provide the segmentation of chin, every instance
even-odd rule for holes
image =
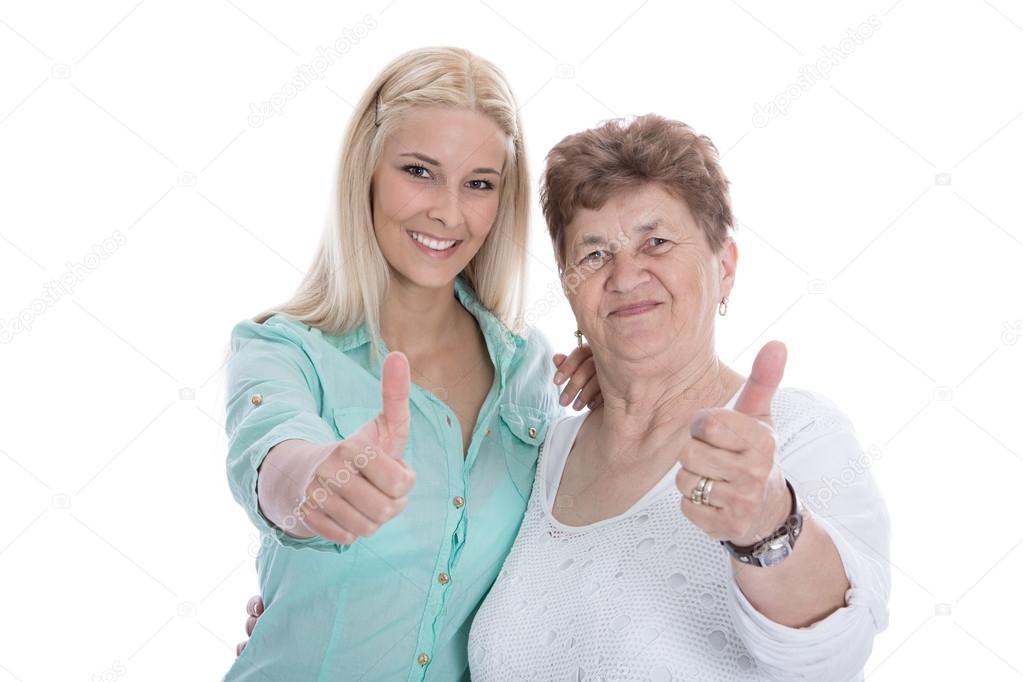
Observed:
[[[623,360],[636,361],[651,357],[658,356],[672,345],[673,339],[665,336],[664,331],[660,329],[637,331],[619,339],[613,348],[614,356]]]
[[[432,267],[415,264],[410,266],[406,266],[397,269],[400,275],[407,281],[417,287],[431,289],[450,287],[463,268],[452,264],[447,264],[443,267]]]

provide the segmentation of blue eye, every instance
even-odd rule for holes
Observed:
[[[485,191],[492,191],[494,187],[493,183],[487,180],[472,180],[468,183],[471,189],[479,189]]]
[[[410,164],[402,167],[402,170],[414,177],[427,179],[429,176],[429,170],[422,166],[417,164]]]
[[[608,254],[602,250],[596,250],[586,255],[582,260],[588,265],[592,267],[598,267],[605,262]]]
[[[665,239],[656,237],[653,237],[648,240],[648,242],[656,242],[650,245],[655,248],[663,245],[669,242]]]

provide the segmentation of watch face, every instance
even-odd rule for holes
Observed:
[[[780,563],[791,554],[792,549],[790,545],[788,536],[785,535],[756,549],[753,554],[760,562],[762,567],[768,567],[776,565]]]

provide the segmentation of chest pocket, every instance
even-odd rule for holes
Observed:
[[[510,477],[523,500],[528,502],[532,490],[539,447],[546,435],[549,424],[549,417],[537,408],[525,405],[506,403],[499,406],[501,444]]]

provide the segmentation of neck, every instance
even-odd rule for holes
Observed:
[[[681,426],[688,426],[697,410],[725,405],[742,382],[743,377],[722,363],[711,350],[673,365],[670,371],[644,372],[625,363],[606,371],[604,367],[607,363],[597,362],[604,402],[598,425],[606,442],[615,442],[620,446],[603,449],[607,456],[628,459],[642,457],[650,449],[636,446],[660,441],[667,436],[674,438]]]
[[[443,287],[435,288],[420,287],[392,274],[387,293],[381,306],[380,321],[381,334],[390,350],[400,350],[411,358],[435,352],[453,333],[457,333],[461,327],[460,323],[465,312],[455,296],[453,282]]]

